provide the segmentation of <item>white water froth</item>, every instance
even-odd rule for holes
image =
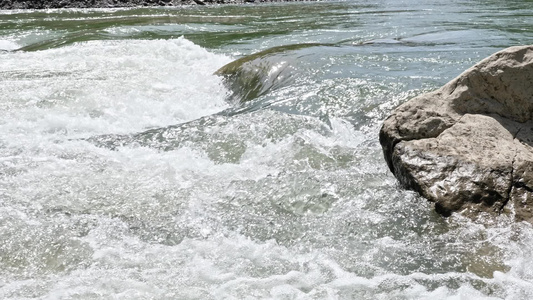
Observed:
[[[8,40],[0,40],[0,51],[4,50],[5,51],[12,51],[17,49],[21,47],[16,43],[12,41]]]
[[[528,224],[479,225],[455,216],[447,221],[431,216],[430,205],[395,187],[395,180],[387,173],[372,130],[371,138],[341,118],[330,117],[331,128],[316,118],[262,110],[229,118],[213,117],[213,123],[197,124],[166,139],[170,143],[183,137],[179,145],[165,150],[132,144],[114,149],[100,148],[80,138],[109,133],[135,133],[145,129],[189,121],[225,109],[225,89],[212,73],[230,59],[209,52],[183,38],[167,41],[115,41],[82,43],[63,48],[34,52],[1,54],[0,112],[0,241],[0,299],[426,299],[530,299],[533,294],[531,259],[533,252],[533,232]],[[428,262],[427,272],[411,271]],[[452,267],[433,267],[451,261]]]
[[[25,136],[28,132],[63,135],[73,138],[109,133],[131,133],[154,127],[185,122],[223,110],[228,105],[224,100],[227,90],[222,86],[221,79],[213,75],[214,71],[231,60],[227,57],[213,54],[183,38],[172,40],[142,41],[92,41],[61,48],[41,51],[9,53],[3,55],[0,70],[1,83],[0,88],[0,107],[5,113],[0,124],[2,132],[8,132],[14,135]]]
[[[7,276],[0,283],[0,299],[92,299],[352,299],[501,299],[497,297],[488,297],[472,284],[484,285],[509,299],[526,299],[532,290],[529,253],[533,253],[531,230],[523,224],[487,231],[466,221],[462,229],[449,233],[460,238],[465,235],[489,234],[488,241],[503,245],[512,235],[523,234],[508,248],[521,251],[509,272],[494,271],[494,278],[483,278],[471,273],[451,272],[440,274],[397,274],[379,266],[379,259],[396,251],[400,253],[418,242],[406,237],[398,239],[387,236],[363,242],[372,244],[371,249],[365,250],[366,245],[348,244],[351,248],[337,252],[344,241],[326,246],[314,241],[334,232],[319,215],[341,219],[352,214],[375,227],[393,221],[382,211],[370,211],[364,198],[340,195],[343,176],[355,186],[361,186],[358,177],[384,173],[371,162],[353,162],[344,169],[328,170],[328,160],[340,146],[356,154],[365,137],[344,121],[332,117],[330,130],[314,118],[287,115],[269,110],[234,117],[226,123],[208,128],[194,127],[192,131],[206,131],[209,136],[201,141],[163,152],[145,147],[121,147],[115,151],[95,147],[84,141],[70,141],[58,144],[52,143],[6,158],[3,162],[4,172],[11,166],[13,174],[0,180],[0,193],[3,206],[0,212],[0,239],[10,242],[0,245],[3,268]],[[310,231],[311,243],[302,236],[292,245],[260,234],[264,226],[253,218],[268,219],[270,206],[264,204],[273,201],[308,201],[300,195],[286,196],[300,185],[305,185],[307,195],[328,193],[338,198],[329,210],[345,210],[342,205],[348,201],[346,214],[303,211],[286,204],[285,209],[310,216],[321,232]],[[244,141],[245,149],[238,161],[228,163],[212,159],[204,148],[234,141]],[[352,252],[364,254],[353,256],[359,267],[369,266],[379,271],[364,276],[343,264],[343,257]],[[318,186],[308,186],[298,175],[319,178]],[[274,221],[266,226],[283,232],[285,224]],[[348,230],[363,236],[366,229],[355,227]],[[322,157],[322,161],[313,163],[309,158]]]

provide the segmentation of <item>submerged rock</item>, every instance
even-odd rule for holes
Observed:
[[[306,43],[302,44],[294,44],[274,47],[263,51],[240,58],[222,67],[213,74],[223,76],[225,84],[232,93],[228,100],[234,103],[243,103],[254,99],[276,89],[289,85],[294,74],[297,70],[294,66],[298,64],[299,58],[297,54],[295,57],[295,51],[318,46],[325,46],[329,44]]]
[[[479,212],[499,213],[505,208],[514,214],[516,220],[533,222],[533,46],[517,46],[500,51],[478,63],[438,90],[417,97],[398,107],[384,123],[380,133],[380,140],[388,166],[403,186],[414,190],[435,203],[436,210],[443,215],[448,215],[455,211],[461,211],[472,216]]]

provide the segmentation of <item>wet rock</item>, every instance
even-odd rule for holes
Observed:
[[[398,107],[384,123],[380,133],[380,140],[388,166],[403,186],[414,190],[435,203],[436,210],[445,216],[457,211],[475,215],[480,212],[501,213],[505,208],[513,214],[516,220],[533,221],[533,46],[519,46],[506,49],[483,60],[438,90],[417,97]]]
[[[214,73],[216,75],[223,76],[225,84],[233,93],[228,100],[234,103],[243,103],[254,99],[268,93],[273,90],[278,89],[292,83],[293,76],[297,69],[294,66],[298,64],[299,59],[293,55],[296,51],[326,44],[308,43],[302,44],[294,44],[275,47],[253,54],[238,59],[222,67]]]

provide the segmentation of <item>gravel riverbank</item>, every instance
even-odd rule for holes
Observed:
[[[40,1],[10,0],[0,0],[0,9],[39,9],[62,8],[99,8],[122,7],[151,6],[174,6],[195,4],[199,5],[212,4],[233,4],[251,2],[277,2],[279,1],[263,0],[62,0]],[[287,0],[283,0],[283,2],[288,2]]]

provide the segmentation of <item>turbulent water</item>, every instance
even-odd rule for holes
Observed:
[[[421,93],[436,89],[481,59],[505,47],[530,43],[533,38],[533,8],[530,1],[423,0],[350,1],[195,7],[88,10],[0,11],[0,299],[532,299],[533,295],[533,226],[511,221],[511,215],[473,220],[454,215],[446,220],[435,213],[431,203],[399,187],[384,162],[377,137],[381,122],[396,106]]]

